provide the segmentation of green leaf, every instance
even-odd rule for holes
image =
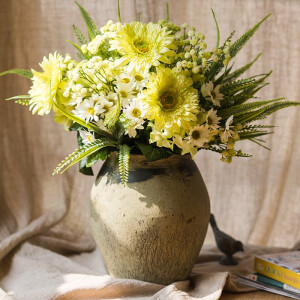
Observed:
[[[271,14],[269,14],[266,16],[259,22],[249,30],[236,41],[231,45],[230,50],[230,56],[233,57],[237,54],[246,43],[254,34],[258,29],[260,26]]]
[[[126,186],[128,181],[129,173],[129,166],[130,152],[130,148],[128,145],[124,144],[123,143],[120,147],[118,159],[119,159],[119,169],[121,181],[124,187],[125,186]]]
[[[87,166],[87,157],[83,158],[83,159],[79,161],[79,172],[85,175],[92,176],[94,175],[92,168],[89,166]]]
[[[81,44],[87,44],[87,42],[84,36],[77,26],[73,25],[73,30],[78,40]]]
[[[82,6],[76,1],[75,2],[77,6],[78,6],[82,16],[86,24],[87,28],[87,30],[90,41],[96,37],[96,36],[100,34],[100,32],[97,27],[93,20],[92,19]]]
[[[169,149],[164,148],[160,148],[147,144],[142,143],[138,141],[136,141],[136,143],[139,148],[144,156],[145,156],[146,160],[150,162],[169,157],[173,154],[171,150]]]
[[[79,52],[82,57],[88,60],[89,58],[89,56],[83,53],[80,46],[73,42],[68,40],[66,40],[66,41],[74,46]]]
[[[101,148],[108,147],[108,146],[118,148],[117,143],[111,140],[112,139],[103,138],[102,139],[98,139],[92,142],[88,143],[83,146],[82,146],[77,149],[63,160],[54,171],[52,175],[60,173],[61,174],[65,171],[70,167],[81,160],[90,155],[101,149]]]
[[[103,162],[105,160],[110,153],[112,151],[107,147],[105,148],[103,148],[96,152],[91,155],[88,156],[86,160],[86,167],[90,167],[93,166],[100,158]]]
[[[121,105],[119,97],[119,95],[118,94],[118,98],[116,106],[108,113],[106,115],[105,120],[104,122],[106,127],[110,128],[115,125],[119,118],[119,117],[121,110]]]
[[[213,8],[212,10],[211,8],[213,16],[215,23],[217,31],[217,41],[216,46],[217,50],[219,48],[220,34],[219,28],[215,15]]]
[[[32,78],[34,76],[32,72],[33,71],[22,69],[13,69],[5,71],[1,73],[0,72],[0,76],[2,76],[8,74],[15,74],[28,78]]]
[[[263,53],[259,53],[255,59],[249,63],[242,67],[236,70],[232,73],[225,77],[227,78],[224,79],[224,83],[229,82],[236,79],[250,68],[258,59],[261,55]]]
[[[92,168],[86,166],[87,162],[87,157],[86,157],[79,161],[79,172],[85,175],[92,176],[94,175],[93,172]],[[77,139],[78,147],[82,147],[84,146],[81,135],[80,134],[78,130],[77,132]]]

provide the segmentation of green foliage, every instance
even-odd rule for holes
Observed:
[[[236,117],[246,113],[249,112],[253,111],[253,110],[267,105],[274,102],[283,100],[286,98],[279,98],[277,99],[261,101],[258,101],[241,104],[232,106],[218,111],[218,115],[224,119],[226,119],[232,115],[233,115],[235,119]]]
[[[63,160],[54,171],[52,175],[60,173],[61,174],[65,171],[70,167],[83,159],[88,156],[105,147],[113,147],[117,148],[118,147],[116,142],[110,139],[106,138],[101,138],[103,139],[98,139],[92,142],[88,143],[83,146],[82,146],[77,149]]]
[[[86,166],[87,162],[87,157],[86,157],[79,161],[79,172],[85,175],[92,176],[94,175],[93,172],[92,168]],[[84,146],[81,136],[79,131],[77,131],[77,139],[78,147],[80,147]]]
[[[249,30],[236,41],[234,42],[230,48],[230,54],[232,58],[239,52],[246,43],[254,34],[258,29],[260,26],[271,14],[269,14],[265,17],[259,22]]]
[[[119,169],[121,181],[124,187],[125,186],[126,186],[128,181],[129,171],[129,166],[130,152],[130,148],[128,145],[124,144],[121,144],[119,150],[119,157],[118,155],[119,163]]]
[[[8,74],[15,74],[28,78],[32,78],[33,76],[33,75],[32,71],[23,69],[13,69],[5,71],[1,73],[0,72],[0,76],[2,76]]]
[[[261,53],[259,53],[255,59],[249,63],[242,67],[236,70],[225,78],[223,83],[226,83],[236,79],[249,69],[258,59],[261,55]]]
[[[299,106],[300,102],[292,101],[277,101],[273,103],[271,103],[259,109],[242,114],[237,117],[236,117],[235,121],[241,123],[248,123],[266,118],[267,116],[283,108],[294,106]]]
[[[249,30],[230,46],[230,55],[232,59],[242,48],[246,43],[254,34],[260,26],[270,15],[269,13],[268,15],[259,22]],[[224,65],[223,62],[224,56],[223,54],[217,62],[213,62],[207,71],[205,75],[206,79],[206,83],[207,82],[211,80],[223,69]],[[227,39],[225,42],[223,48],[225,45],[225,43],[231,41],[234,31]]]
[[[93,166],[100,158],[103,162],[106,159],[109,154],[110,154],[111,150],[109,147],[105,147],[107,148],[103,148],[96,152],[91,155],[88,156],[86,162],[86,167],[90,167]]]
[[[100,32],[97,27],[93,20],[92,19],[83,7],[76,1],[75,2],[77,6],[78,6],[82,16],[86,24],[87,28],[87,30],[90,41],[96,37],[96,36],[100,34]]]
[[[73,45],[78,51],[79,56],[80,56],[84,59],[89,59],[89,56],[83,53],[80,46],[75,43],[71,41],[67,40],[67,42]]]
[[[173,153],[170,149],[159,147],[155,147],[157,146],[142,143],[138,141],[136,141],[136,143],[138,147],[141,151],[142,153],[145,157],[148,162],[156,161],[157,160],[170,157]]]
[[[77,26],[73,25],[72,27],[73,27],[74,34],[75,34],[78,40],[81,44],[87,44],[86,38],[84,36],[80,30]]]

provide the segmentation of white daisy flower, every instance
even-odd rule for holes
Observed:
[[[202,125],[196,125],[190,130],[189,137],[189,143],[193,146],[202,147],[204,144],[205,143],[209,141],[209,137],[210,133],[208,128]]]
[[[133,70],[130,75],[133,79],[133,88],[139,91],[143,89],[145,87],[146,83],[148,80],[145,74],[144,74],[140,72],[135,71],[137,70]]]
[[[132,78],[125,73],[122,73],[118,76],[116,76],[116,85],[129,84],[129,83],[132,84]]]
[[[93,134],[93,133],[85,131],[81,131],[81,129],[79,132],[82,139],[83,144],[86,144],[94,141],[95,139],[94,135]]]
[[[89,99],[85,99],[82,103],[78,104],[72,112],[74,115],[86,120],[86,122],[89,122],[90,120],[99,121],[99,115],[103,113],[105,111],[103,107],[100,102],[96,102],[91,98],[87,98]]]
[[[132,84],[118,84],[116,90],[117,88],[117,92],[120,98],[121,103],[123,107],[129,104],[130,100],[134,97],[133,86]]]
[[[123,111],[125,117],[133,122],[138,122],[146,116],[147,111],[146,107],[142,101],[137,98],[134,98],[130,103],[130,104],[125,107]]]
[[[211,111],[210,109],[206,115],[206,124],[208,128],[214,129],[218,129],[220,126],[218,124],[221,119],[221,117],[218,117],[215,110],[211,109]]]
[[[224,143],[228,142],[228,139],[231,137],[235,138],[233,139],[238,139],[238,135],[235,131],[231,130],[231,128],[235,127],[230,125],[233,123],[233,115],[227,119],[223,133],[219,136],[221,137],[221,141]]]
[[[201,90],[202,95],[208,100],[213,102],[212,103],[216,106],[220,106],[220,100],[224,99],[223,98],[223,94],[219,92],[220,86],[221,85],[218,85],[214,88],[213,82],[211,81],[207,83],[202,85]]]

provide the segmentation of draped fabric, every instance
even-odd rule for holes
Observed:
[[[35,246],[63,255],[94,250],[94,243],[89,231],[87,216],[87,207],[90,189],[95,178],[79,174],[75,166],[62,175],[51,176],[52,171],[61,160],[76,148],[76,137],[74,133],[65,132],[62,126],[54,122],[52,114],[43,117],[30,115],[26,107],[3,100],[12,96],[26,94],[31,84],[30,80],[11,75],[0,78],[0,160],[1,164],[0,179],[0,259],[4,258],[0,270],[0,298],[10,297],[1,288],[11,266],[18,262],[12,258],[16,251],[33,251]],[[253,154],[253,158],[237,158],[229,165],[222,163],[218,154],[203,151],[198,154],[195,159],[205,181],[211,198],[211,207],[219,225],[223,230],[246,243],[291,248],[300,241],[300,130],[300,108],[287,108],[264,120],[265,124],[277,125],[275,133],[265,138],[269,151],[251,142],[238,142],[239,146],[247,153]],[[235,59],[235,66],[240,66],[255,58],[260,51],[264,53],[246,75],[254,75],[274,71],[269,80],[270,84],[258,93],[262,99],[272,99],[284,96],[291,100],[300,100],[300,35],[299,24],[300,2],[296,0],[228,0],[224,1],[210,0],[169,0],[171,20],[177,24],[188,23],[206,36],[208,48],[214,47],[216,40],[216,31],[210,8],[214,8],[221,31],[221,42],[234,30],[237,38],[271,11],[272,15],[261,27]],[[69,53],[76,58],[76,51],[66,40],[76,41],[71,24],[75,24],[84,31],[84,25],[77,7],[71,0],[0,0],[0,72],[12,68],[39,69],[38,63],[51,52]],[[158,0],[120,0],[122,22],[136,21],[139,13],[143,22],[156,21],[165,17],[165,2]],[[81,0],[80,2],[100,27],[109,19],[117,21],[117,1],[103,0]],[[210,228],[205,243],[214,242]],[[99,170],[101,162],[94,167],[95,174]],[[19,249],[24,240],[31,243],[25,244]]]

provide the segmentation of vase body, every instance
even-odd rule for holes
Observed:
[[[147,162],[143,155],[131,155],[129,166],[130,170],[128,183],[126,187],[121,184],[117,156],[113,153],[103,165],[92,188],[89,209],[89,217],[93,236],[100,251],[108,272],[112,277],[128,278],[163,284],[169,284],[176,281],[185,280],[189,275],[198,255],[206,235],[210,214],[210,205],[208,193],[200,173],[194,161],[188,156],[173,155],[168,158],[153,162]]]

